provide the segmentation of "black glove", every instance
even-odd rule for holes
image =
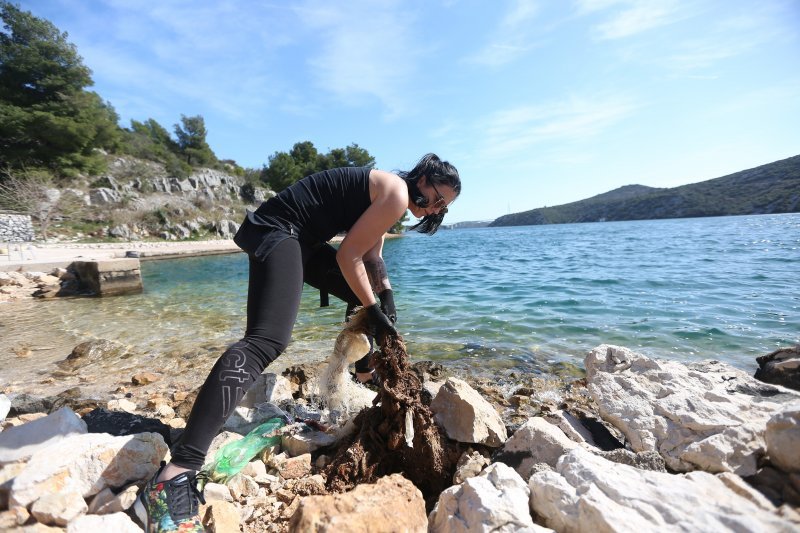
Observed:
[[[388,317],[392,324],[395,324],[397,320],[397,313],[393,297],[393,293],[392,289],[385,289],[379,293],[380,307],[383,313]]]
[[[384,335],[398,336],[398,333],[390,320],[381,309],[378,303],[375,303],[367,308],[367,312],[368,322],[371,330],[370,334],[379,340]]]

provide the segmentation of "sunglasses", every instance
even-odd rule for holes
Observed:
[[[433,183],[434,182],[429,182],[435,193],[438,197],[431,207],[435,209],[439,209],[439,214],[443,216],[448,212],[448,207],[445,199],[438,190]]]

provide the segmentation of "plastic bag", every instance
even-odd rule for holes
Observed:
[[[226,444],[218,450],[212,462],[206,464],[203,468],[212,482],[225,483],[244,468],[257,454],[267,447],[280,443],[281,437],[277,430],[286,425],[286,420],[280,416],[268,420],[254,429],[243,438]]]

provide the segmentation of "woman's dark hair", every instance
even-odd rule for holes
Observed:
[[[456,196],[460,195],[461,189],[460,177],[456,168],[447,161],[442,161],[436,154],[428,153],[420,160],[411,171],[400,171],[396,173],[405,180],[408,187],[409,194],[414,204],[422,208],[427,207],[429,201],[421,192],[418,185],[420,177],[425,176],[428,184],[432,183],[435,186],[449,186],[455,191]],[[443,220],[445,213],[440,213],[424,216],[420,222],[409,229],[431,235],[437,231]]]

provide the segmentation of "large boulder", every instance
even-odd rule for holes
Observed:
[[[764,382],[784,386],[795,390],[800,391],[800,345],[788,348],[782,348],[766,355],[756,358],[759,367],[754,376],[754,377]]]
[[[460,442],[482,444],[492,447],[500,447],[507,439],[507,432],[501,417],[488,401],[463,380],[451,377],[442,386],[431,404],[431,410],[434,414],[434,418],[445,430],[449,438]]]
[[[26,460],[37,452],[46,448],[73,435],[83,434],[87,433],[87,424],[69,408],[65,407],[49,415],[15,427],[11,427],[0,433],[0,465],[8,463]]]
[[[561,456],[580,445],[568,438],[560,428],[550,423],[541,417],[531,417],[511,436],[500,451],[495,455],[494,459],[510,466],[526,480],[531,474],[535,464],[544,463],[554,468]]]
[[[591,531],[595,533],[626,531],[761,531],[784,532],[796,531],[799,525],[783,518],[769,501],[734,474],[713,475],[706,472],[695,472],[677,475],[644,470],[614,463],[579,448],[562,457],[555,471],[541,471],[534,474],[529,481],[531,510],[544,520],[546,525],[558,531]]]
[[[133,481],[146,480],[154,474],[168,449],[162,437],[155,433],[146,433],[124,437],[90,433],[70,437],[53,446],[40,450],[32,456],[24,470],[12,480],[9,498],[9,506],[28,506],[46,494],[58,492],[74,491],[87,498],[96,494],[106,488],[121,488]]]
[[[482,532],[530,532],[543,530],[534,524],[529,508],[529,488],[519,474],[510,467],[502,463],[494,463],[485,469],[480,475],[468,479],[462,484],[448,488],[441,495],[429,518],[431,533]]]
[[[398,473],[380,479],[374,484],[361,484],[350,492],[339,494],[309,496],[302,499],[298,509],[291,518],[290,531],[341,531],[371,533],[404,531],[410,533],[416,532],[423,533],[428,532],[428,522],[425,511],[425,504],[421,492],[408,480]]]
[[[634,451],[658,451],[670,469],[677,471],[705,470],[709,472],[734,472],[744,477],[756,473],[758,460],[766,453],[764,434],[767,421],[787,403],[800,399],[800,395],[788,389],[759,382],[742,371],[717,361],[684,364],[671,361],[654,360],[621,347],[601,345],[590,352],[585,361],[588,389],[599,408],[601,416],[622,431]]]

